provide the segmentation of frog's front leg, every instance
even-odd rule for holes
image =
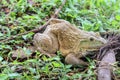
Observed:
[[[67,55],[65,59],[65,61],[67,64],[78,65],[88,65],[88,63],[83,61],[84,60],[79,59],[80,55],[79,57],[72,53],[71,53]]]

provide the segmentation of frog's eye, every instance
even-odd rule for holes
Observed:
[[[94,41],[94,38],[92,37],[90,37],[90,41]]]

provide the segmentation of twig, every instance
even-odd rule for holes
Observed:
[[[31,32],[35,32],[35,33],[42,30],[44,27],[48,25],[52,18],[56,18],[61,10],[65,4],[67,0],[64,0],[60,7],[56,10],[58,11],[55,11],[55,14],[43,25],[38,28],[25,32],[17,35],[15,35],[3,40],[0,40],[0,44],[1,43],[14,39],[19,36],[21,36],[27,34]]]

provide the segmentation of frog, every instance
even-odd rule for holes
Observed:
[[[33,38],[33,43],[36,48],[36,50],[40,51],[42,53],[47,55],[51,57],[51,56],[55,56],[55,53],[58,51],[60,51],[62,55],[63,56],[65,57],[65,61],[67,64],[78,65],[88,65],[88,63],[87,63],[82,60],[81,61],[81,57],[86,57],[84,56],[88,55],[88,52],[97,50],[101,47],[106,43],[107,43],[107,39],[106,41],[105,39],[101,37],[99,33],[85,31],[80,29],[74,25],[67,21],[66,20],[53,18],[53,20],[52,18],[49,25],[48,25],[43,33],[36,33]]]

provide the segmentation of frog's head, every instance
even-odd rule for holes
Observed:
[[[82,32],[85,34],[80,35],[83,37],[80,42],[80,44],[81,48],[87,51],[90,51],[97,50],[101,47],[106,43],[108,42],[103,38],[101,37],[99,33],[89,32]]]

